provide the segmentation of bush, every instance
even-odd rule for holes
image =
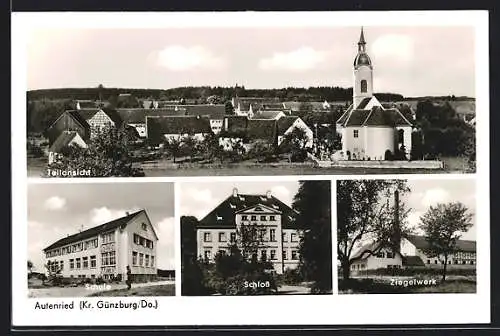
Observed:
[[[285,284],[291,285],[298,284],[304,281],[303,277],[297,269],[286,269],[282,276],[280,278],[281,282]]]
[[[407,276],[430,275],[442,275],[442,267],[436,268],[420,267],[422,268],[386,268],[382,268],[371,270],[362,271],[362,274],[371,275],[378,275],[382,276],[386,275],[395,276]],[[476,275],[476,268],[465,268],[461,269],[457,268],[447,268],[446,275],[460,275],[465,276]]]
[[[99,285],[100,284],[105,284],[106,282],[102,277],[98,277],[95,282],[95,283]]]

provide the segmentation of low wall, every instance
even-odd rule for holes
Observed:
[[[375,160],[367,161],[347,161],[318,161],[319,167],[342,167],[349,168],[347,167],[358,168],[390,168],[413,169],[443,169],[444,167],[443,162],[435,160],[423,161],[425,160],[417,161],[373,161]]]

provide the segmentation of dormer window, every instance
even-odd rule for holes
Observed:
[[[230,208],[235,209],[236,207],[236,205],[230,203]]]

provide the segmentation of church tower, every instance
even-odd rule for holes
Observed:
[[[364,98],[371,98],[373,95],[373,69],[371,61],[366,51],[366,41],[365,41],[363,28],[362,27],[358,44],[358,52],[355,58],[354,63],[354,67],[353,71],[354,75],[353,96],[353,107],[356,108]]]

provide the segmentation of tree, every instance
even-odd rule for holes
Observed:
[[[216,134],[212,133],[209,133],[205,135],[203,140],[200,144],[200,150],[204,155],[205,159],[210,160],[210,161],[217,157],[219,157],[220,153],[223,149],[219,142],[219,138]]]
[[[178,138],[172,137],[164,140],[164,150],[166,150],[173,158],[173,162],[175,163],[176,162],[176,158],[180,155],[182,144],[181,140]]]
[[[296,220],[299,228],[304,231],[299,250],[300,260],[300,264],[299,268],[305,279],[310,281],[314,281],[313,292],[328,292],[332,290],[332,279],[331,274],[332,258],[331,251],[332,247],[331,234],[331,193],[330,181],[301,181],[299,189],[294,198],[292,206],[298,213]]]
[[[199,143],[197,139],[193,136],[191,135],[184,136],[181,141],[182,145],[182,146],[188,154],[190,159],[191,162],[192,160],[194,155],[196,155],[198,148]]]
[[[33,272],[34,266],[33,262],[30,260],[28,260],[27,263],[27,269],[30,274]]]
[[[307,152],[306,148],[310,139],[309,139],[305,130],[299,127],[295,127],[292,131],[288,133],[283,136],[283,140],[279,147],[281,153],[287,153],[289,156],[289,161],[304,161],[307,157]]]
[[[61,150],[61,156],[52,163],[48,165],[48,169],[58,169],[67,171],[90,170],[90,177],[120,177],[143,176],[144,174],[141,168],[134,167],[133,160],[133,155],[130,146],[130,140],[128,131],[121,128],[107,127],[93,130],[93,134],[86,149],[73,145],[66,147]]]
[[[347,281],[350,277],[350,268],[353,262],[360,260],[367,255],[374,255],[384,248],[389,248],[395,252],[399,252],[400,241],[401,237],[410,233],[406,220],[409,211],[399,197],[410,191],[405,180],[339,180],[337,184],[337,253],[342,269],[343,279]],[[353,254],[360,244],[368,240],[372,241],[371,248],[367,248],[357,255]],[[389,201],[394,195],[394,204],[391,206]]]
[[[421,223],[420,227],[424,232],[428,243],[428,247],[425,252],[431,257],[443,257],[443,266],[442,281],[445,281],[447,268],[448,257],[457,251],[457,242],[460,238],[462,233],[467,232],[472,225],[472,215],[466,206],[459,202],[452,203],[440,203],[435,206],[431,206],[424,215],[420,217]]]
[[[228,115],[234,115],[234,108],[232,102],[229,100],[225,102],[225,114]]]
[[[203,273],[197,259],[196,224],[197,226],[198,220],[193,216],[182,216],[180,220],[181,230],[181,266],[182,280],[181,287],[182,295],[207,295],[207,290],[203,283]]]
[[[250,144],[250,148],[247,155],[251,158],[255,158],[259,161],[267,162],[272,160],[275,155],[275,150],[273,145],[268,141],[263,139],[259,139],[254,141]]]

